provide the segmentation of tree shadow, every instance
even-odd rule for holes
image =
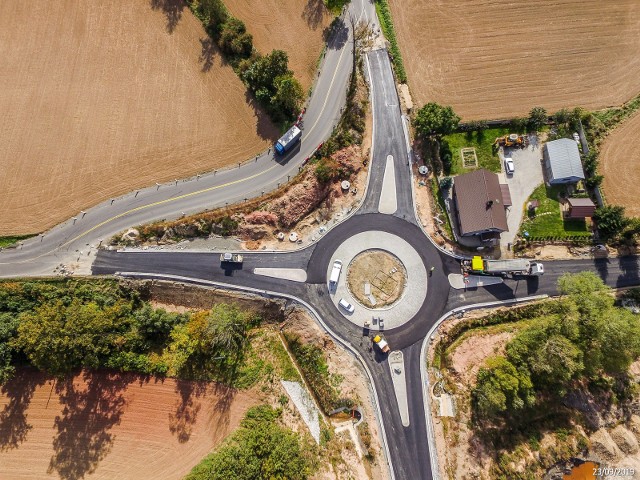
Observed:
[[[202,406],[199,401],[194,401],[194,398],[198,398],[205,394],[207,389],[207,384],[203,382],[177,380],[175,391],[180,394],[180,399],[176,403],[176,408],[175,413],[169,413],[169,428],[172,434],[176,435],[179,442],[183,443],[187,442],[190,438],[192,430]]]
[[[214,57],[219,56],[219,51],[215,42],[209,37],[205,37],[200,39],[201,47],[201,53],[198,61],[202,64],[201,71],[206,73],[210,71],[213,66],[214,62],[213,61]]]
[[[302,13],[302,17],[306,22],[309,27],[313,30],[317,29],[321,24],[323,20],[325,12],[325,6],[323,0],[308,0],[304,8]]]
[[[160,10],[164,13],[166,20],[166,29],[169,34],[172,34],[182,17],[183,10],[187,6],[183,0],[150,0],[150,5],[153,10]]]
[[[248,89],[245,94],[245,99],[247,103],[253,110],[257,118],[256,132],[259,137],[264,140],[270,140],[275,142],[279,137],[279,131],[278,129],[264,109],[257,101],[254,95]]]
[[[339,50],[345,45],[349,37],[349,27],[342,17],[336,17],[329,28],[328,28],[325,36],[327,39],[327,48],[333,50]]]
[[[116,374],[83,372],[84,385],[74,384],[74,379],[71,375],[57,382],[55,390],[64,406],[62,414],[56,417],[55,422],[57,433],[53,441],[55,453],[50,459],[48,473],[56,471],[63,480],[75,480],[84,478],[86,474],[94,472],[100,462],[110,452],[114,439],[109,430],[119,424],[127,401],[122,394],[130,382],[127,376]]]
[[[27,417],[26,412],[29,406],[36,387],[45,383],[46,379],[45,375],[38,372],[32,369],[19,369],[13,377],[0,388],[0,394],[8,398],[8,402],[4,407],[0,413],[0,451],[10,450],[17,447],[26,440],[28,432],[33,428],[27,421]]]

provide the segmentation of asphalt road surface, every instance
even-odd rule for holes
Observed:
[[[420,370],[420,348],[427,332],[444,313],[454,308],[493,301],[556,293],[557,278],[565,272],[596,271],[612,288],[640,284],[638,258],[594,259],[545,262],[546,273],[542,278],[506,280],[504,284],[469,290],[452,290],[447,279],[448,273],[460,273],[460,263],[436,248],[418,226],[414,215],[408,155],[398,98],[387,50],[368,52],[366,62],[371,88],[374,119],[373,153],[366,197],[357,213],[325,234],[319,242],[300,251],[285,253],[245,253],[243,265],[221,265],[218,253],[140,251],[136,252],[99,251],[92,268],[93,275],[109,275],[120,272],[190,277],[195,283],[200,279],[292,295],[311,304],[336,335],[352,345],[366,362],[375,383],[395,478],[413,480],[432,479]],[[348,20],[339,23],[329,43],[319,79],[306,111],[302,144],[289,157],[282,159],[265,154],[238,167],[171,184],[151,187],[104,203],[56,227],[42,237],[26,241],[21,249],[0,252],[0,276],[50,275],[54,267],[66,258],[131,226],[233,203],[271,190],[297,172],[300,165],[330,133],[340,115],[352,62],[352,34]],[[393,350],[402,350],[405,362],[410,425],[402,426],[386,357],[372,347],[366,332],[344,319],[329,298],[326,285],[326,274],[332,254],[341,243],[356,234],[368,230],[386,231],[402,237],[416,250],[427,270],[435,269],[426,284],[427,296],[418,313],[407,324],[384,333]],[[394,160],[398,210],[392,215],[379,214],[378,209],[386,162],[390,154]],[[302,268],[307,271],[307,282],[301,283],[255,275],[252,270],[257,267]],[[369,0],[352,0],[347,13],[358,19],[375,21],[375,12]]]

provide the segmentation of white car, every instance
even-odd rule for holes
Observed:
[[[349,313],[353,313],[355,309],[354,306],[347,301],[343,298],[339,301],[339,306]]]
[[[507,175],[511,175],[514,173],[515,169],[514,163],[512,159],[508,157],[504,159],[504,161],[505,171]]]

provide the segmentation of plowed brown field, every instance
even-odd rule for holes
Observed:
[[[237,426],[247,410],[258,401],[250,395],[223,388],[217,390],[215,385],[166,379],[162,381],[138,376],[100,373],[88,373],[56,382],[40,373],[26,370],[18,372],[18,376],[0,389],[0,476],[3,480],[78,479],[180,479],[229,433]]]
[[[640,153],[636,141],[640,134],[640,113],[636,113],[631,119],[626,121],[608,135],[600,151],[600,168],[604,178],[603,187],[607,203],[624,206],[628,216],[640,217]]]
[[[507,118],[526,115],[531,107],[539,105],[552,112],[564,107],[582,106],[596,108],[620,104],[640,92],[640,2],[636,0],[573,0],[518,2],[503,0],[461,0],[456,2],[440,0],[390,0],[394,23],[413,95],[419,105],[432,101],[451,105],[465,120]]]
[[[103,0],[99,2],[76,1],[2,0],[0,4],[0,186],[0,235],[39,232],[101,201],[139,187],[187,176],[247,159],[263,149],[277,134],[275,127],[258,111],[248,105],[244,85],[213,49],[203,58],[203,45],[206,35],[199,22],[182,3],[165,0]]]
[[[278,49],[286,51],[289,57],[289,66],[301,82],[305,91],[311,86],[319,57],[324,43],[322,34],[325,27],[329,26],[332,17],[324,5],[323,0],[225,0],[225,4],[232,14],[247,24],[247,29],[253,36],[255,47],[263,54],[267,53],[274,49]]]

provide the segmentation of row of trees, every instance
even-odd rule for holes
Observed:
[[[276,122],[293,119],[299,112],[304,99],[304,92],[300,84],[288,67],[288,56],[284,51],[274,50],[269,54],[263,56],[254,48],[252,35],[247,32],[245,24],[230,14],[221,0],[202,0],[191,4],[193,10],[203,23],[207,32],[217,44],[237,73],[258,101]]]
[[[500,418],[510,420],[521,418],[523,409],[534,406],[537,401],[561,398],[572,388],[584,381],[600,385],[609,383],[612,378],[626,376],[630,364],[640,356],[640,324],[630,311],[614,306],[614,300],[600,278],[588,271],[577,275],[565,275],[559,279],[559,289],[566,297],[560,301],[561,313],[536,319],[530,326],[522,330],[507,344],[505,355],[490,358],[478,373],[476,386],[473,390],[474,412],[480,421]]]
[[[169,374],[192,378],[207,378],[232,381],[246,351],[248,330],[259,322],[260,318],[233,305],[217,304],[210,311],[191,314],[170,313],[160,309],[155,309],[141,299],[135,291],[120,288],[115,282],[97,282],[66,281],[55,283],[0,283],[0,381],[5,382],[12,374],[17,363],[25,361],[39,369],[55,375],[63,375],[76,368],[90,368],[107,367],[150,374]]]

